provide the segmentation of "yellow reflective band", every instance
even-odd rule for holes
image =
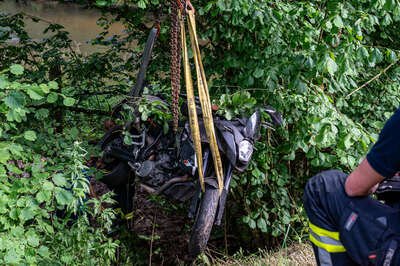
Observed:
[[[322,248],[329,252],[330,253],[335,253],[346,252],[346,250],[344,246],[342,245],[334,245],[323,243],[319,241],[310,234],[310,241],[318,247]]]
[[[329,231],[325,229],[319,227],[315,225],[310,222],[309,221],[309,226],[310,228],[316,235],[321,236],[326,236],[338,241],[340,241],[339,238],[339,232],[335,232]]]

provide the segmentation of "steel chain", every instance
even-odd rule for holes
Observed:
[[[173,124],[173,131],[177,133],[179,118],[179,100],[180,86],[181,64],[181,56],[180,33],[180,23],[178,17],[178,12],[179,6],[176,0],[171,0],[171,40],[170,44],[171,48],[171,76],[170,74],[172,93],[172,102]]]

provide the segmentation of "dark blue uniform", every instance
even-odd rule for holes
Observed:
[[[304,197],[304,206],[310,221],[310,241],[312,242],[318,265],[386,265],[400,265],[400,226],[400,213],[399,209],[388,206],[370,197],[348,197],[344,189],[345,182],[347,175],[339,171],[331,170],[320,173],[309,180],[305,188]],[[391,177],[400,170],[400,109],[386,122],[377,142],[368,154],[367,159],[370,164],[378,173],[387,178]]]

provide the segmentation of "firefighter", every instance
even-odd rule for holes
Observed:
[[[366,157],[354,171],[348,175],[336,170],[325,171],[311,178],[306,185],[303,198],[305,210],[309,219],[309,227],[310,239],[318,265],[400,265],[400,210],[381,203],[370,196],[376,189],[379,183],[386,178],[394,176],[400,169],[400,107],[386,123],[379,136],[378,140],[369,152]]]

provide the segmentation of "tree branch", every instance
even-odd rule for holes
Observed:
[[[372,78],[347,95],[346,98],[351,96],[352,95],[365,87],[375,80],[379,78],[382,74],[386,73],[389,69],[397,63],[398,62],[393,62],[384,69],[382,71]]]

